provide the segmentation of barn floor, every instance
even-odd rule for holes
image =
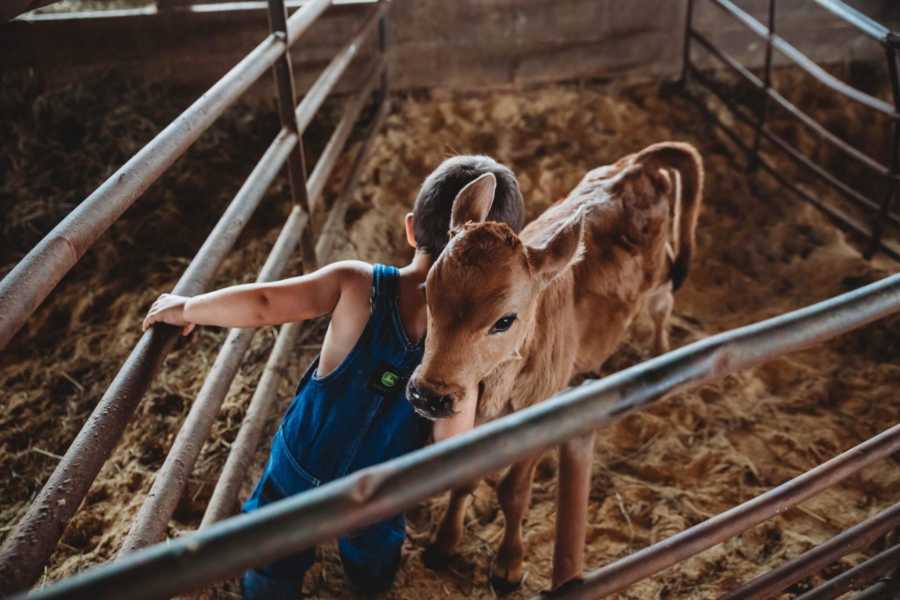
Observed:
[[[510,166],[519,177],[531,218],[572,188],[586,170],[662,139],[693,141],[705,157],[708,172],[706,202],[699,226],[699,252],[687,284],[677,295],[672,340],[679,345],[813,303],[898,271],[898,264],[885,258],[864,261],[857,246],[817,212],[762,175],[747,176],[740,156],[718,139],[687,100],[662,94],[653,86],[613,87],[589,84],[542,87],[522,92],[467,95],[418,94],[398,97],[364,173],[339,255],[399,264],[408,258],[399,225],[425,175],[450,153],[487,152]],[[592,569],[660,540],[753,497],[900,421],[900,319],[894,317],[814,349],[670,397],[599,432],[591,497],[587,560]],[[139,334],[139,319],[157,293],[168,290],[275,129],[274,113],[240,107],[232,111],[102,241],[64,283],[0,362],[0,381],[6,398],[0,420],[0,463],[9,475],[0,479],[0,530],[7,534],[67,446]],[[4,217],[18,215],[5,225],[0,264],[10,264],[65,208],[36,198],[80,197],[182,107],[167,90],[122,85],[121,96],[105,102],[86,123],[67,123],[63,110],[79,98],[97,101],[109,83],[78,88],[43,101],[16,133],[16,152],[7,152],[10,177],[0,193]],[[56,580],[114,556],[225,334],[206,329],[183,341],[171,355],[53,557],[44,580]],[[712,598],[894,503],[900,494],[900,470],[895,459],[872,466],[837,487],[739,536],[628,590],[621,598]],[[433,498],[409,513],[409,537],[403,568],[387,598],[495,597],[488,584],[488,566],[504,524],[488,482],[477,491],[460,557],[445,573],[426,570],[420,555],[446,500]],[[169,530],[173,536],[196,526],[274,337],[273,328],[258,333]],[[527,598],[548,587],[554,522],[555,461],[550,455],[541,464],[525,528],[527,573],[523,588],[510,598]],[[216,285],[252,280],[277,232],[287,201],[285,182],[279,180],[221,272]],[[335,547],[326,544],[305,585],[304,598],[348,597]],[[605,368],[614,371],[650,357],[642,326]],[[299,347],[279,407],[286,406],[294,380],[315,354],[315,336]],[[825,121],[862,123],[852,107],[819,106]],[[310,133],[313,155],[334,119],[334,105]],[[233,580],[203,592],[209,598],[238,597]],[[831,575],[863,560],[856,552],[827,570]],[[30,126],[44,126],[42,142],[26,138]],[[115,147],[101,157],[80,149],[103,148],[113,138]],[[821,580],[817,578],[792,587],[787,599]],[[781,124],[800,143],[811,143],[803,132]],[[115,137],[138,128],[140,140]],[[173,244],[152,244],[162,231]],[[877,139],[883,131],[851,131]],[[47,161],[43,170],[32,166],[40,155]]]

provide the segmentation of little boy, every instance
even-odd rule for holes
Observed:
[[[421,360],[426,326],[426,308],[424,284],[429,268],[447,244],[452,205],[475,201],[491,206],[487,219],[506,223],[518,233],[524,222],[523,199],[511,170],[485,156],[458,156],[444,161],[425,181],[405,222],[407,242],[416,249],[412,262],[403,268],[353,261],[337,262],[306,275],[271,283],[237,285],[190,298],[164,294],[154,303],[144,321],[144,329],[158,321],[181,327],[185,336],[198,324],[231,327],[254,327],[300,321],[332,313],[320,354],[302,377],[295,396],[274,439],[265,470],[242,510],[250,511],[361,469],[393,458],[423,446],[432,435],[437,441],[469,427],[472,415],[460,415],[431,424],[416,414],[404,394],[406,380]],[[347,578],[365,593],[376,593],[390,586],[400,562],[405,525],[402,514],[339,538],[338,545]],[[242,582],[244,599],[295,599],[314,557],[314,548],[244,574]]]

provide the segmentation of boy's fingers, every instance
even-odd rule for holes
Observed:
[[[186,325],[185,326],[182,331],[182,336],[186,336],[191,333],[195,327],[195,325],[196,324],[190,323]]]

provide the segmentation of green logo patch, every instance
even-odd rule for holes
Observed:
[[[403,378],[401,375],[400,370],[385,362],[383,362],[374,370],[369,380],[369,389],[381,394],[392,394],[402,389],[403,385]]]
[[[399,375],[391,371],[386,371],[382,373],[380,380],[382,384],[386,387],[392,388],[396,385],[399,380]]]

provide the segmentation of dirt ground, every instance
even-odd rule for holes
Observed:
[[[662,139],[687,140],[700,147],[708,170],[706,199],[698,230],[699,251],[685,287],[677,294],[672,340],[677,346],[816,302],[896,272],[899,264],[883,257],[864,261],[858,246],[815,210],[762,174],[746,174],[744,157],[722,141],[683,96],[663,94],[654,86],[572,85],[479,95],[413,94],[398,97],[377,142],[349,213],[338,256],[399,264],[409,258],[399,225],[424,177],[444,158],[455,153],[490,153],[518,175],[531,218],[565,195],[587,170]],[[815,348],[670,397],[599,432],[589,512],[587,562],[594,569],[700,522],[809,469],[900,421],[900,319],[894,317]],[[5,391],[0,429],[0,528],[7,534],[62,454],[139,335],[139,319],[157,293],[169,289],[276,128],[273,113],[239,106],[130,211],[64,282],[0,361],[0,383]],[[53,199],[67,197],[70,206],[181,108],[169,91],[109,83],[67,91],[25,115],[2,164],[10,175],[0,189],[4,236],[0,264],[10,265],[68,208]],[[225,334],[208,328],[182,342],[170,356],[54,555],[44,580],[58,579],[114,556]],[[713,598],[891,505],[900,493],[900,471],[895,458],[870,467],[836,487],[619,595],[623,598]],[[504,524],[489,481],[477,490],[459,560],[439,574],[424,567],[421,554],[447,499],[433,498],[411,512],[404,563],[388,599],[495,597],[488,583],[488,567]],[[207,443],[169,532],[172,537],[196,527],[274,338],[274,328],[259,332]],[[555,506],[555,460],[551,454],[541,463],[525,528],[527,573],[522,590],[509,597],[526,599],[549,586]],[[279,179],[218,276],[216,286],[253,279],[275,236],[288,203],[286,183]],[[876,147],[887,133],[855,108],[804,97],[815,105],[816,116],[867,147]],[[334,546],[328,543],[304,585],[305,598],[350,598]],[[650,357],[645,324],[641,324],[604,370],[611,372]],[[278,410],[284,410],[297,375],[315,355],[315,336],[297,350]],[[59,115],[73,96],[100,103],[93,118],[73,125]],[[778,132],[821,153],[806,131],[775,116]],[[203,592],[209,598],[237,598],[237,584],[231,580]],[[864,560],[866,553],[853,553],[825,571],[828,577]],[[823,579],[817,576],[794,586],[783,598],[792,598]],[[326,117],[309,136],[323,140],[334,120]],[[44,127],[43,142],[29,141],[30,127]],[[22,199],[41,195],[45,204],[28,209]],[[137,127],[145,137],[131,140],[124,133]],[[96,148],[117,146],[98,159]]]

